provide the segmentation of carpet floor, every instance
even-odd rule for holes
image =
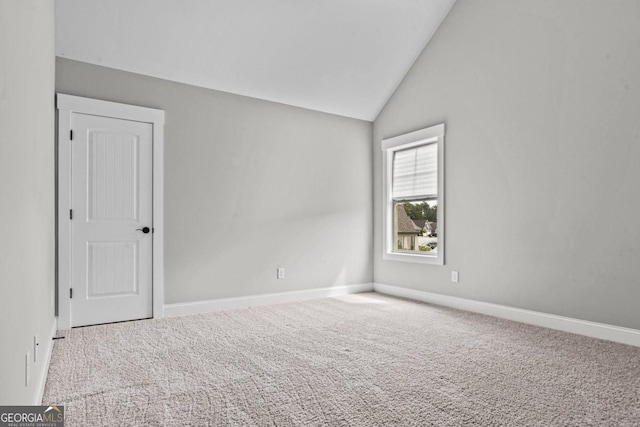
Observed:
[[[371,293],[204,314],[79,328],[59,333],[67,338],[55,341],[43,403],[65,405],[67,426],[513,426],[640,426],[640,348],[584,337],[447,308]]]

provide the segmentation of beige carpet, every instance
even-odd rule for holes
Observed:
[[[578,336],[450,309],[370,293],[191,316],[89,327],[63,331],[67,338],[55,341],[44,399],[45,404],[65,404],[68,426],[218,426],[560,426],[640,426],[640,348]]]

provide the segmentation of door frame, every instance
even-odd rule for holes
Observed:
[[[71,307],[70,300],[71,278],[71,222],[70,218],[71,184],[71,118],[73,113],[80,113],[152,124],[152,147],[153,152],[152,167],[152,192],[153,226],[152,263],[152,314],[154,319],[164,317],[164,204],[163,196],[164,183],[164,111],[150,108],[112,102],[57,93],[56,103],[58,116],[57,155],[57,219],[57,277],[58,329],[71,329]]]

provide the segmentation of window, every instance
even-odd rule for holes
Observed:
[[[444,265],[444,124],[434,126],[388,139],[382,141],[384,176],[384,259]]]

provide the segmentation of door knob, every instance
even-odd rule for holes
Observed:
[[[150,232],[150,228],[148,227],[142,227],[144,228],[136,229],[136,231],[141,231],[146,234]]]

